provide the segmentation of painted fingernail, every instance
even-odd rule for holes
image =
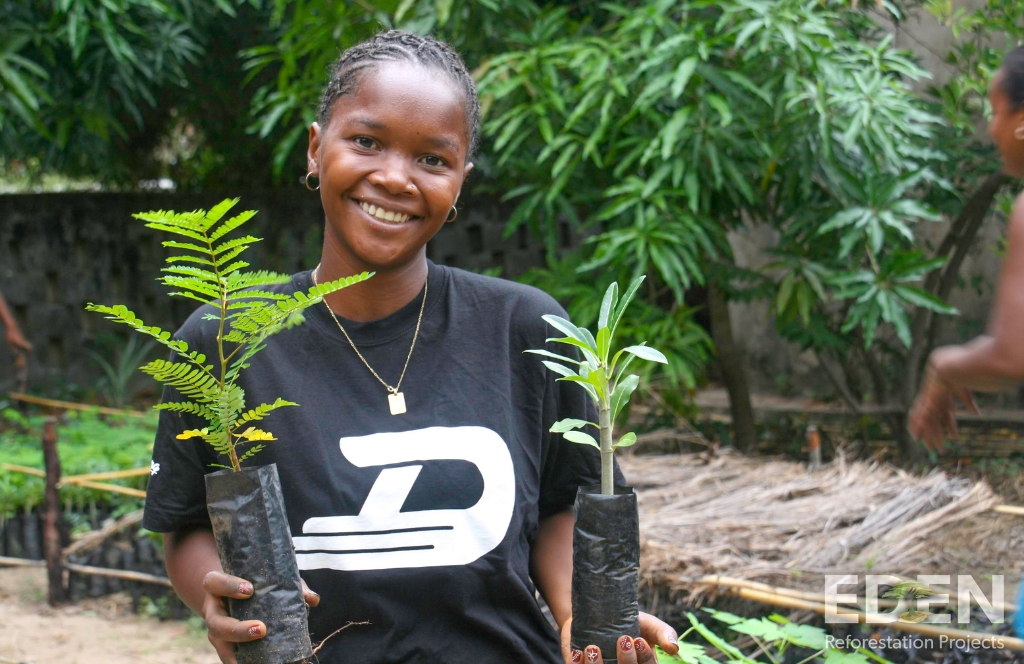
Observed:
[[[645,652],[648,646],[642,638],[636,640],[635,645],[637,652]]]
[[[261,636],[262,632],[260,626],[256,625],[251,627],[248,631],[250,636],[257,637]]]
[[[596,647],[590,646],[592,647],[588,647],[586,655],[587,657],[587,661],[591,663],[597,662],[599,655],[599,651]]]
[[[571,659],[574,664],[579,664],[582,660],[583,656],[583,652],[578,650],[574,650],[571,654]]]
[[[624,635],[620,640],[620,649],[625,652],[631,651],[633,647],[633,643],[630,637]]]
[[[238,589],[238,593],[244,595],[248,595],[252,594],[253,590],[253,586],[248,582],[243,582],[239,583]]]

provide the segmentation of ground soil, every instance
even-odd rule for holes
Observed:
[[[46,576],[43,568],[0,568],[0,664],[220,664],[206,637],[205,630],[196,624],[179,621],[164,621],[132,614],[130,597],[120,593],[55,609],[46,604]]]

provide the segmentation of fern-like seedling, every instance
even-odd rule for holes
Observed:
[[[596,423],[572,418],[560,420],[551,427],[550,432],[560,433],[569,441],[599,448],[601,456],[601,493],[607,495],[614,494],[613,475],[613,454],[616,449],[633,445],[638,437],[631,431],[613,443],[613,423],[639,384],[639,375],[625,373],[634,358],[666,364],[667,360],[662,353],[642,343],[613,351],[614,338],[626,308],[645,279],[641,276],[633,281],[620,302],[617,283],[613,282],[606,291],[601,305],[596,336],[586,329],[558,316],[546,315],[542,317],[551,326],[567,336],[545,340],[577,347],[583,358],[578,360],[541,349],[524,351],[574,365],[576,368],[548,360],[542,361],[546,367],[560,376],[557,380],[577,383],[596,404],[600,421]],[[597,427],[600,433],[600,442],[580,429],[588,425]]]
[[[263,450],[266,442],[276,440],[271,433],[254,425],[276,409],[299,404],[281,398],[246,410],[244,390],[237,385],[238,378],[271,335],[302,323],[304,309],[320,302],[325,295],[372,277],[369,272],[315,285],[306,292],[298,291],[290,295],[267,290],[268,286],[290,283],[290,275],[266,271],[242,271],[250,265],[239,257],[261,239],[248,235],[225,240],[225,235],[241,227],[257,213],[249,209],[225,220],[225,216],[238,202],[238,198],[225,200],[208,211],[198,210],[192,212],[154,211],[132,215],[150,228],[178,237],[161,243],[176,252],[169,256],[160,281],[173,290],[168,295],[191,299],[214,308],[216,313],[204,313],[204,319],[219,321],[216,341],[218,357],[213,362],[181,340],[173,339],[170,332],[146,324],[124,305],[107,306],[89,303],[86,309],[152,337],[178,355],[174,360],[154,360],[140,368],[162,384],[176,388],[184,400],[158,404],[154,408],[191,414],[207,420],[208,426],[178,433],[179,440],[200,437],[231,462],[227,467],[239,472],[242,462]]]

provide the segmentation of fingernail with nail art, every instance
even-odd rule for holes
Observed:
[[[583,656],[583,652],[578,650],[573,650],[571,656],[572,662],[575,664],[579,664],[582,660]]]
[[[250,628],[249,631],[250,636],[257,637],[261,635],[261,627],[257,625]]]
[[[647,645],[643,639],[637,639],[635,644],[637,652],[643,652],[647,649]]]
[[[243,595],[247,595],[252,594],[253,590],[253,586],[247,582],[241,582],[238,587],[238,593]]]
[[[599,654],[598,648],[590,648],[587,652],[587,658],[588,662],[592,663],[597,662]]]
[[[633,645],[632,640],[627,636],[623,636],[620,641],[620,647],[623,651],[627,652],[633,649]]]

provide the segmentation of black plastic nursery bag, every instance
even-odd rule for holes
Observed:
[[[575,524],[573,546],[572,608],[571,645],[574,650],[582,650],[591,644],[600,647],[605,663],[616,662],[616,642],[625,634],[635,639],[640,636],[638,619],[639,545],[639,522],[637,498],[631,487],[615,486],[615,495],[602,495],[598,486],[579,487],[575,503]]]
[[[261,620],[266,626],[266,634],[262,639],[237,645],[237,664],[289,664],[302,661],[312,656],[308,627],[308,610],[303,600],[301,580],[295,556],[276,464],[236,471],[226,470],[206,475],[207,502],[220,559],[226,573],[246,579],[253,584],[255,594],[248,600],[229,599],[229,615],[239,620]]]

